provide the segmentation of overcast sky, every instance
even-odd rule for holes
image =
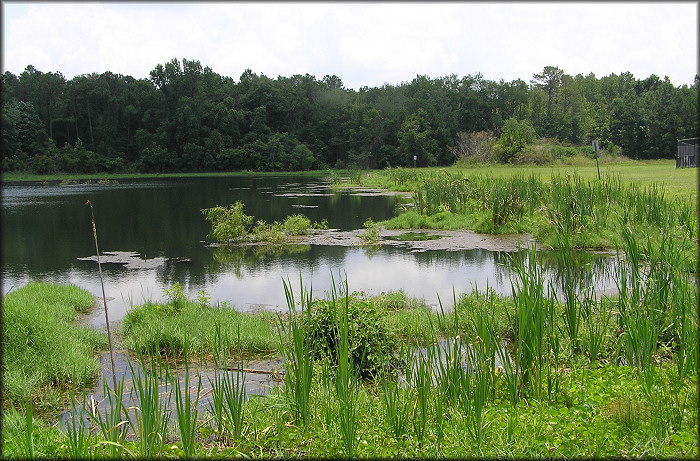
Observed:
[[[258,2],[167,3],[117,2],[2,2],[2,68],[19,75],[29,63],[42,72],[59,71],[68,79],[80,74],[109,71],[144,79],[155,66],[173,58],[197,60],[215,72],[238,80],[245,69],[274,78],[308,73],[320,79],[325,75],[339,75],[347,88],[373,87],[410,81],[418,74],[435,78],[455,73],[459,77],[481,73],[490,81],[522,79],[527,82],[546,65],[557,66],[570,75],[594,73],[598,77],[629,71],[638,79],[668,76],[674,85],[691,84],[698,69],[698,2],[587,3],[417,2],[302,3]]]

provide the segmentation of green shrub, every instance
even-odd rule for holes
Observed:
[[[365,232],[359,235],[360,238],[365,245],[373,245],[378,243],[380,239],[380,233],[378,225],[371,219],[373,218],[369,218],[364,222]]]
[[[397,345],[398,337],[389,330],[384,317],[384,313],[372,302],[357,293],[353,293],[347,296],[348,308],[349,341],[353,365],[353,369],[358,371],[361,377],[372,380],[384,371],[394,368],[398,362]],[[337,300],[314,300],[308,322],[304,325],[305,335],[309,339],[315,359],[327,358],[333,361],[337,360],[337,348],[340,341],[339,328],[342,312],[342,303],[346,302],[345,296]]]
[[[286,234],[294,236],[299,235],[308,235],[309,230],[312,226],[311,221],[306,217],[302,215],[293,215],[286,217],[282,224],[282,228]]]
[[[203,209],[202,212],[206,219],[212,223],[212,229],[209,236],[220,242],[225,243],[240,240],[246,237],[249,231],[250,226],[254,218],[243,213],[244,203],[238,200],[235,204],[231,205],[228,209],[220,206],[216,206],[212,208]]]
[[[515,118],[510,118],[504,122],[501,135],[498,141],[494,145],[492,149],[492,153],[495,158],[502,163],[506,163],[510,162],[514,155],[521,151],[528,145],[533,143],[536,138],[536,132],[528,120],[519,120]]]

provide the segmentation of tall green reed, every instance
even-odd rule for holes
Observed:
[[[174,374],[170,374],[170,387],[175,397],[176,420],[185,457],[190,458],[194,455],[197,425],[198,407],[202,387],[201,376],[198,376],[198,381],[196,395],[193,403],[190,391],[190,376],[188,359],[189,341],[189,337],[185,336],[183,347],[184,373],[184,383],[182,383],[178,376]]]
[[[356,404],[359,381],[358,373],[354,368],[350,349],[349,326],[349,308],[350,296],[346,277],[344,295],[341,304],[342,309],[339,313],[339,343],[337,349],[337,365],[335,381],[336,395],[339,403],[340,423],[345,455],[350,458],[354,456],[358,423]],[[330,302],[337,307],[334,311],[338,312],[337,305],[338,301],[337,292],[334,279],[332,278],[331,298]]]
[[[398,381],[399,378],[385,374],[382,379],[382,400],[384,404],[386,422],[395,437],[400,438],[408,434],[411,407],[410,388],[402,388]],[[406,372],[409,376],[413,365],[413,355],[410,349],[406,347],[400,355],[405,357],[404,361]],[[410,383],[410,375],[408,378]]]
[[[91,401],[89,414],[90,418],[100,430],[101,435],[105,442],[108,456],[112,457],[116,457],[120,456],[122,452],[128,452],[125,445],[126,437],[130,426],[132,426],[132,422],[123,400],[124,392],[124,377],[122,376],[115,389],[110,389],[105,379],[102,380],[103,392],[104,397],[103,406],[106,402],[106,408],[103,415],[99,410],[95,404]]]
[[[150,366],[146,368],[146,361],[143,355],[139,354],[140,369],[136,370],[129,362],[130,372],[133,377],[132,400],[135,393],[139,405],[135,407],[134,426],[138,441],[139,457],[155,457],[160,455],[167,433],[168,424],[170,419],[169,404],[171,395],[170,388],[166,393],[165,397],[161,395],[161,383],[167,383],[168,372],[162,357],[154,355],[150,358]]]
[[[408,428],[410,406],[406,396],[407,392],[400,387],[398,383],[385,377],[382,382],[382,400],[384,404],[385,412],[385,417],[387,424],[395,437],[400,438],[408,434],[409,426]]]
[[[300,291],[301,313],[297,314],[293,291],[289,282],[283,282],[288,309],[288,316],[286,326],[280,318],[280,346],[282,354],[285,359],[285,395],[289,396],[291,404],[297,416],[301,418],[305,428],[310,418],[310,396],[313,377],[313,363],[311,347],[303,329],[302,322],[308,319],[312,303],[312,289],[306,290],[300,275]],[[281,332],[286,332],[289,343],[289,347],[285,345]]]
[[[75,459],[83,459],[90,458],[93,447],[91,432],[86,427],[85,420],[83,417],[82,409],[77,406],[73,393],[71,395],[72,410],[70,413],[70,422],[66,424],[67,433],[66,437],[68,453],[69,457]]]
[[[566,329],[571,343],[572,351],[577,351],[579,348],[579,331],[581,315],[577,298],[580,286],[576,282],[580,279],[575,273],[573,257],[573,250],[569,233],[562,229],[562,230],[556,233],[557,244],[559,248],[557,255],[559,262],[558,268],[561,282],[561,287],[564,294],[564,316]]]
[[[413,430],[419,444],[422,444],[426,433],[427,423],[429,415],[429,411],[432,394],[431,395],[433,377],[431,371],[431,360],[429,355],[431,348],[425,353],[419,352],[416,358],[415,374],[412,381],[416,391],[416,402],[414,407],[413,422]]]
[[[537,261],[536,247],[532,245],[528,252],[525,260],[512,258],[513,270],[515,277],[511,282],[514,304],[514,311],[512,315],[508,312],[509,323],[512,329],[515,372],[518,374],[517,384],[521,394],[530,391],[534,392],[535,397],[540,397],[545,357],[546,321],[550,311],[553,307],[553,300],[545,298],[544,281],[542,270]]]
[[[612,310],[610,304],[604,300],[598,302],[595,298],[595,294],[587,295],[585,302],[592,304],[591,314],[585,317],[585,325],[587,336],[585,343],[587,355],[590,362],[593,363],[597,361],[598,357],[604,346],[607,333],[612,315]]]
[[[233,376],[234,372],[228,371],[222,375],[221,384],[223,388],[224,406],[224,413],[231,427],[232,434],[236,437],[241,437],[244,424],[245,376],[245,372],[235,372],[235,379]]]
[[[26,399],[25,411],[24,440],[23,440],[27,458],[32,460],[35,456],[35,452],[33,438],[34,426],[33,409],[33,405],[30,399]]]
[[[230,342],[228,337],[223,335],[220,326],[216,324],[215,339],[215,351],[220,351],[214,354],[214,363],[217,370],[213,380],[209,378],[211,389],[211,398],[208,405],[208,409],[215,422],[217,436],[222,438],[224,430],[228,427],[233,436],[240,437],[243,431],[245,391],[245,379],[246,375],[243,369],[243,363],[238,364],[241,371],[228,369],[226,357]],[[237,344],[241,344],[240,337],[240,325],[237,329]],[[218,371],[223,368],[223,372]]]

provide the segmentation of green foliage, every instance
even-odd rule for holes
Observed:
[[[318,359],[325,357],[337,364],[337,349],[340,343],[340,323],[343,319],[343,313],[339,304],[347,302],[347,311],[349,350],[351,355],[352,366],[361,377],[371,379],[396,366],[398,358],[395,346],[397,338],[389,329],[384,318],[384,313],[374,303],[357,293],[351,293],[336,302],[332,299],[318,299],[313,302],[310,315],[303,327],[314,356]]]
[[[586,144],[596,138],[607,151],[616,156],[615,149],[632,158],[674,158],[677,139],[698,136],[698,84],[678,86],[654,76],[637,80],[629,71],[598,78],[592,74],[571,76],[558,67],[548,66],[532,77],[531,85],[520,79],[491,81],[479,74],[430,78],[422,74],[410,81],[355,91],[310,75],[272,78],[247,70],[241,77],[220,75],[196,60],[174,58],[153,68],[148,80],[108,72],[79,75],[67,80],[60,72],[43,72],[30,65],[17,76],[7,71],[2,77],[2,170],[50,174],[58,172],[96,172],[293,171],[329,168],[376,168],[413,166],[414,154],[419,166],[448,165],[458,158],[467,163],[491,161],[489,133],[504,132],[504,120],[527,120],[540,136],[574,144]],[[547,161],[549,152],[523,150],[514,154],[510,140],[506,145],[497,144],[493,151],[507,161]]]
[[[297,236],[298,235],[304,235],[308,234],[312,226],[310,219],[302,215],[293,215],[286,217],[282,224],[282,228],[287,235]]]
[[[178,356],[184,352],[185,342],[189,343],[188,348],[190,353],[196,356],[203,356],[214,352],[213,348],[217,334],[224,335],[227,350],[231,353],[237,353],[244,356],[269,353],[277,349],[274,331],[269,321],[247,314],[242,314],[225,305],[211,306],[181,298],[180,306],[177,310],[172,301],[168,303],[154,303],[150,302],[134,307],[128,311],[123,320],[123,328],[126,342],[130,348],[143,353],[163,352],[170,356]]]
[[[282,223],[276,221],[270,224],[258,219],[253,226],[253,217],[247,215],[243,212],[244,202],[238,201],[227,209],[220,206],[201,210],[206,219],[212,223],[212,230],[208,236],[222,243],[230,243],[250,241],[273,243],[284,243],[289,236],[307,235],[312,228],[322,229],[327,227],[326,221],[312,224],[308,218],[302,215],[293,215],[286,217]]]
[[[361,234],[359,236],[361,240],[364,245],[374,245],[378,243],[380,239],[380,232],[378,224],[373,221],[372,218],[368,218],[364,223],[365,231]]]
[[[209,236],[220,242],[227,243],[240,240],[247,236],[254,218],[243,213],[244,203],[239,200],[227,209],[220,206],[201,210],[203,214],[208,221],[212,223],[212,230]]]
[[[519,120],[515,118],[510,118],[505,121],[501,130],[501,136],[492,149],[492,153],[496,159],[502,163],[510,163],[513,157],[535,141],[536,137],[536,133],[530,122],[526,120]]]

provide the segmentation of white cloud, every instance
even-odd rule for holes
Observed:
[[[3,3],[3,69],[18,74],[30,63],[43,72],[60,70],[69,78],[77,74],[109,71],[145,78],[156,65],[175,58],[196,59],[221,74],[237,79],[246,68],[273,77],[309,73],[319,78],[329,73],[340,76],[348,87],[379,86],[386,82],[396,84],[422,73],[434,78],[451,74],[462,76],[482,73],[487,79],[528,80],[546,65],[558,66],[571,75],[594,72],[598,77],[630,70],[637,78],[668,75],[674,84],[692,83],[697,67],[697,4],[689,3],[276,3]]]

